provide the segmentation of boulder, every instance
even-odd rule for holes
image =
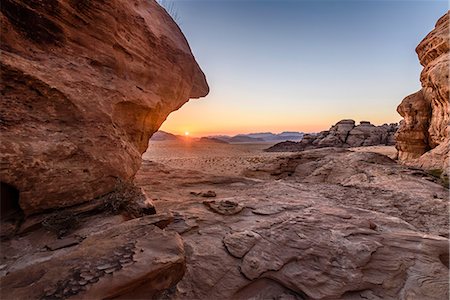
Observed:
[[[74,205],[113,191],[118,180],[131,182],[141,163],[141,155],[147,148],[149,137],[156,132],[169,113],[179,108],[190,99],[205,96],[209,90],[204,75],[195,60],[183,34],[165,10],[152,0],[120,1],[4,0],[0,10],[2,44],[1,66],[2,72],[0,114],[0,150],[2,163],[0,171],[1,182],[10,186],[20,194],[19,198],[1,201],[19,201],[20,207],[27,215],[45,210]]]

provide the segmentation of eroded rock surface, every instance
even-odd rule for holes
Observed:
[[[448,160],[450,144],[449,137],[449,69],[450,51],[449,36],[449,12],[439,19],[435,27],[421,42],[416,49],[420,62],[423,67],[420,78],[422,89],[415,93],[406,97],[398,107],[397,111],[404,119],[397,134],[397,142],[396,146],[399,152],[399,160],[408,164],[417,166],[427,169],[439,169],[448,174]]]
[[[189,99],[204,96],[209,92],[205,77],[197,64],[181,31],[165,10],[152,0],[120,1],[4,0],[1,6],[1,61],[2,79],[0,85],[2,96],[0,107],[0,125],[1,181],[14,187],[20,192],[20,207],[28,214],[52,208],[67,206],[89,200],[112,190],[118,179],[129,182],[140,167],[142,153],[146,150],[149,138],[158,129],[169,113],[179,108]]]
[[[97,215],[89,220],[69,237],[55,240],[55,236],[50,232],[39,230],[20,238],[16,238],[2,243],[2,273],[0,278],[2,299],[66,299],[70,298],[95,299],[114,298],[139,299],[155,297],[172,287],[182,278],[185,271],[185,258],[182,240],[175,232],[160,230],[161,224],[168,224],[172,217],[166,214],[143,217],[123,222],[120,216]]]
[[[151,191],[157,211],[171,211],[175,216],[175,222],[168,226],[181,234],[185,245],[187,265],[186,273],[173,292],[167,295],[170,299],[395,299],[448,299],[448,191],[436,182],[435,178],[422,171],[396,164],[392,159],[376,153],[358,152],[335,148],[325,148],[306,151],[256,166],[243,177],[214,176],[200,172],[168,168],[162,165],[146,161],[136,177],[136,183],[147,192]],[[238,204],[242,209],[232,214],[223,214],[203,204],[204,200],[189,193],[193,190],[215,190],[220,197],[213,202],[217,207],[221,199]]]
[[[365,121],[361,121],[359,125],[355,125],[355,120],[341,120],[329,129],[330,130],[320,132],[316,135],[309,134],[305,134],[300,142],[295,142],[289,141],[279,143],[267,149],[266,151],[273,152],[294,152],[312,149],[330,147],[340,147],[344,148],[365,146],[388,145],[394,145],[395,143],[394,135],[398,128],[397,124],[386,124],[379,126],[372,125],[370,122]]]

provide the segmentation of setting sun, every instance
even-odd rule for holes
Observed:
[[[189,134],[189,131],[185,131],[184,135],[187,136],[189,136],[190,132]]]

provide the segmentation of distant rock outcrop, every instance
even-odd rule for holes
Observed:
[[[177,140],[181,137],[164,131],[159,131],[155,132],[152,136],[150,140],[153,141],[172,141]]]
[[[233,137],[227,142],[232,143],[251,143],[264,142],[264,139],[260,138],[255,138],[243,135],[238,135]]]
[[[216,136],[212,136],[209,138],[214,138],[230,143],[250,143],[255,142],[253,143],[264,142],[274,142],[293,141],[297,141],[301,140],[304,134],[301,132],[284,132],[277,134],[269,132],[263,132],[259,133],[240,134],[233,136],[220,135]]]
[[[417,47],[416,51],[423,69],[420,78],[422,89],[415,93],[406,97],[398,107],[397,111],[404,119],[401,124],[396,138],[397,142],[396,147],[399,153],[399,160],[405,163],[421,167],[425,169],[438,169],[448,174],[450,141],[449,137],[449,62],[450,58],[449,31],[449,12],[439,19],[435,27],[422,41]]]
[[[217,138],[209,137],[202,137],[198,140],[201,142],[213,143],[224,144],[228,144],[228,142]]]
[[[27,215],[49,209],[68,206],[83,202],[111,191],[118,180],[131,181],[141,164],[141,154],[146,150],[149,139],[171,112],[178,109],[190,98],[204,97],[209,90],[203,73],[196,62],[184,36],[167,12],[154,1],[143,0],[127,1],[73,1],[3,0],[1,6],[1,63],[2,77],[0,88],[2,95],[0,106],[0,150],[2,163],[0,173],[2,183],[21,194],[19,205]]]
[[[372,146],[379,145],[394,145],[395,143],[394,135],[398,127],[398,124],[386,124],[379,126],[372,125],[370,122],[365,121],[361,121],[359,125],[355,126],[355,120],[341,120],[333,126],[328,131],[323,131],[315,135],[311,134],[305,134],[300,142],[285,142],[279,143],[267,149],[266,151],[273,152],[294,152],[312,149],[330,147],[340,147],[344,148],[349,147]]]

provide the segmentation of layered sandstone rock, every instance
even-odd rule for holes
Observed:
[[[173,169],[146,161],[136,177],[137,184],[159,199],[154,201],[158,211],[173,211],[175,221],[167,226],[167,230],[175,230],[182,236],[186,252],[187,267],[186,274],[170,295],[169,299],[415,299],[448,299],[448,190],[434,182],[435,178],[420,170],[408,168],[380,154],[333,148],[323,148],[301,152],[290,156],[273,158],[271,162],[256,163],[254,169],[246,173],[246,177],[215,176],[190,170]],[[217,209],[205,204],[202,198],[191,194],[191,190],[215,190]]]
[[[319,148],[332,147],[340,147],[344,148],[353,147],[383,145],[394,145],[395,143],[394,135],[398,127],[397,124],[385,124],[380,126],[376,126],[367,121],[361,121],[359,125],[355,125],[355,121],[349,119],[347,120],[342,120],[337,123],[328,130],[320,132],[316,135],[306,134],[300,142],[281,142],[267,149],[270,152],[293,152]]]
[[[435,27],[416,48],[420,62],[424,68],[420,77],[422,89],[415,93],[406,97],[398,107],[397,110],[404,119],[397,134],[397,142],[396,146],[399,152],[399,159],[403,162],[427,169],[440,169],[448,173],[449,136],[448,132],[449,112],[449,61],[450,57],[449,30],[449,12],[439,19]]]
[[[125,222],[121,222],[121,216],[97,215],[93,218],[83,220],[83,224],[70,236],[57,240],[52,233],[38,230],[22,238],[2,243],[2,269],[0,273],[0,281],[2,288],[2,298],[9,299],[67,299],[72,297],[78,299],[103,299],[107,298],[146,299],[158,296],[167,289],[174,286],[183,276],[185,271],[185,254],[182,240],[178,234],[160,229],[169,223],[173,216],[166,214],[143,217]]]
[[[208,86],[203,73],[197,64],[181,31],[164,9],[151,0],[120,1],[4,0],[1,6],[1,67],[2,71],[0,117],[1,182],[20,193],[20,207],[28,214],[48,209],[73,205],[112,191],[118,180],[130,181],[139,168],[142,154],[147,148],[148,139],[159,127],[169,113],[179,108],[191,98],[203,97],[208,93]]]

